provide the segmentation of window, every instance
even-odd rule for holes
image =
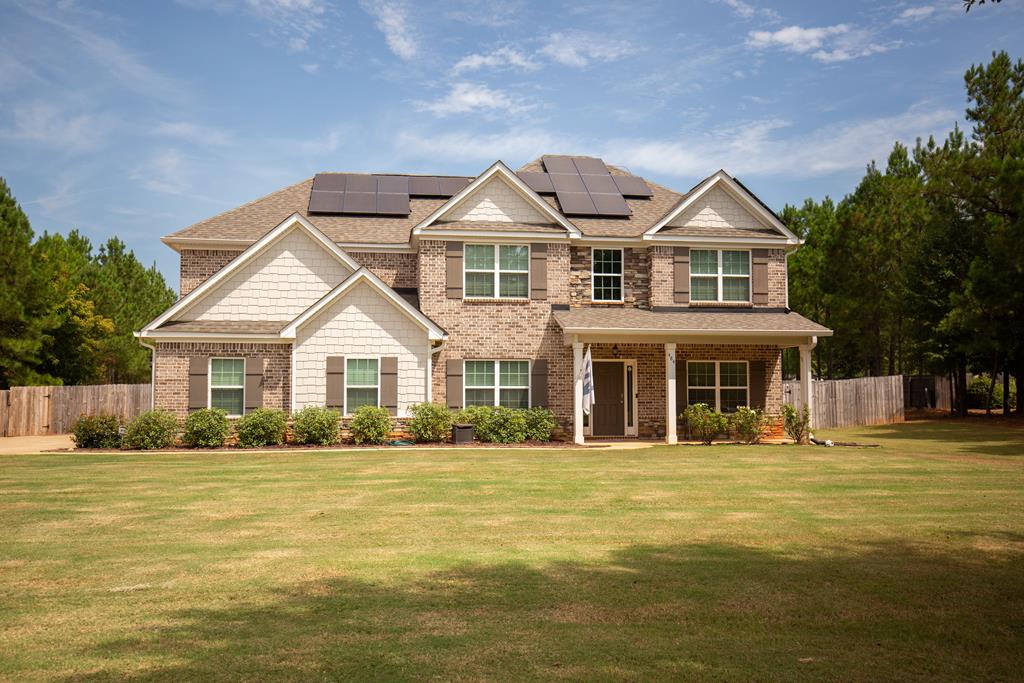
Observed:
[[[212,358],[210,362],[210,407],[222,409],[230,416],[234,417],[243,415],[244,409],[244,396],[245,362],[244,358]]]
[[[621,302],[623,289],[623,249],[592,249],[592,278],[593,286],[592,301],[604,301]]]
[[[375,358],[346,358],[345,382],[346,386],[346,413],[351,414],[364,405],[377,406],[379,402],[379,361]]]
[[[494,245],[466,244],[465,249],[465,298],[520,298],[524,299],[529,297],[529,277],[530,251],[528,245]]]
[[[688,404],[704,403],[724,413],[735,412],[738,407],[748,405],[748,365],[746,361],[687,361],[687,378]]]
[[[698,250],[692,249],[690,253],[691,283],[691,301],[750,302],[750,252],[746,250]]]
[[[496,361],[486,360],[465,360],[464,365],[464,377],[465,387],[464,406],[501,406],[509,408],[529,408],[529,361],[521,360]]]

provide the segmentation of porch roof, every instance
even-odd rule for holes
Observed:
[[[755,336],[759,337],[832,336],[831,330],[787,309],[743,309],[673,308],[669,310],[648,310],[633,308],[588,307],[554,311],[554,317],[566,334],[602,334],[625,333],[632,335],[650,335],[661,336],[674,334],[690,336]]]

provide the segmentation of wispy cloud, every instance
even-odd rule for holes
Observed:
[[[266,32],[278,43],[283,44],[290,53],[305,52],[310,46],[311,40],[324,29],[331,14],[331,6],[324,0],[177,0],[179,4],[196,9],[211,10],[224,14],[236,11],[260,20],[266,28]]]
[[[394,0],[363,0],[363,8],[375,18],[376,27],[383,34],[388,47],[395,55],[404,60],[409,60],[417,56],[419,49],[416,33],[409,17],[409,8],[405,3]]]
[[[177,138],[194,144],[220,146],[229,144],[233,141],[231,134],[220,129],[184,121],[160,123],[153,127],[152,132],[158,136]]]
[[[416,106],[420,111],[427,111],[439,117],[476,112],[490,112],[501,111],[511,113],[523,112],[533,108],[531,104],[513,97],[504,91],[490,88],[484,85],[466,82],[458,82],[453,84],[447,94],[439,99],[429,102],[418,102]]]
[[[130,174],[130,178],[138,183],[144,188],[151,191],[165,194],[180,195],[185,194],[192,188],[186,170],[186,158],[179,150],[171,148],[158,151],[149,158],[144,165],[135,168]]]
[[[493,69],[515,68],[525,71],[531,71],[540,68],[540,63],[531,56],[518,49],[511,47],[501,47],[485,54],[476,53],[465,56],[456,63],[452,69],[452,73],[456,75],[470,71],[474,71],[486,68]]]
[[[751,3],[744,0],[717,0],[722,4],[730,8],[735,16],[745,20],[749,20],[757,18],[762,20],[775,21],[779,19],[778,13],[774,9],[758,7]]]
[[[901,41],[876,42],[872,32],[854,27],[848,24],[838,24],[824,27],[810,27],[790,26],[774,31],[752,31],[748,34],[747,45],[756,49],[778,48],[796,54],[809,54],[814,59],[823,63],[841,62],[884,52],[897,48],[901,45]]]
[[[318,63],[307,63],[300,66],[306,73],[311,74],[315,74],[319,72],[320,66]]]
[[[626,40],[589,32],[571,30],[564,32],[558,32],[548,35],[540,52],[561,65],[583,68],[593,62],[612,62],[638,53],[640,49]]]
[[[8,126],[0,129],[0,138],[75,153],[92,151],[103,146],[109,133],[116,126],[117,120],[110,115],[100,114],[69,114],[58,106],[39,102],[28,104],[14,105],[12,109],[12,120]]]
[[[438,133],[421,129],[401,131],[396,140],[396,154],[416,159],[425,159],[440,167],[447,163],[470,162],[491,163],[498,158],[515,165],[546,153],[586,153],[587,149],[579,140],[570,135],[558,134],[538,128],[513,128],[505,131],[489,133],[463,132]]]
[[[488,28],[499,28],[517,24],[524,13],[524,3],[519,0],[505,0],[496,3],[491,0],[458,0],[447,4],[451,7],[444,15],[449,19],[476,26],[480,26]]]

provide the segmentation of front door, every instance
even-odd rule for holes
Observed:
[[[625,413],[624,366],[623,362],[595,361],[593,365],[594,385],[596,400],[591,412],[592,424],[592,435],[597,436],[625,436]]]

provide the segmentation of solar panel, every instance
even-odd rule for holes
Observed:
[[[408,215],[410,212],[410,203],[408,194],[396,193],[378,193],[376,196],[376,214],[381,215]]]
[[[418,176],[409,178],[409,195],[417,197],[436,197],[441,196],[439,178],[435,177],[430,177]]]
[[[586,192],[586,187],[581,177],[577,174],[567,174],[558,173],[550,175],[551,180],[554,188],[557,193],[570,192]]]
[[[376,213],[376,200],[377,196],[376,192],[358,192],[346,191],[344,196],[343,213],[349,213],[372,214]]]
[[[587,191],[591,193],[604,193],[621,195],[611,176],[607,174],[603,175],[582,175],[581,177]]]
[[[566,214],[577,215],[593,215],[597,213],[595,205],[589,194],[585,192],[559,192],[557,196],[562,212]]]
[[[628,197],[651,197],[653,193],[647,184],[642,178],[634,176],[620,176],[616,175],[611,177],[622,195]]]
[[[362,192],[377,193],[377,177],[370,175],[364,175],[348,174],[346,182],[346,192]]]
[[[549,194],[555,191],[549,174],[541,172],[520,172],[516,175],[522,180],[533,190],[538,193],[545,194]]]
[[[311,213],[341,213],[344,193],[343,192],[325,191],[312,190],[308,210]]]
[[[449,197],[453,196],[458,193],[471,183],[468,178],[461,178],[443,177],[439,178],[440,190],[440,196]]]
[[[578,174],[578,171],[570,156],[545,156],[541,158],[547,173],[561,173]]]
[[[409,181],[408,177],[402,176],[377,176],[377,186],[376,191],[379,193],[388,193],[409,194]]]
[[[346,183],[346,174],[332,173],[323,173],[315,175],[312,190],[333,191],[344,192]]]
[[[629,216],[631,211],[628,205],[622,196],[617,193],[590,193],[590,197],[594,204],[598,215],[605,216]]]
[[[608,175],[609,172],[604,162],[600,159],[588,157],[570,157],[580,174],[585,174]]]

